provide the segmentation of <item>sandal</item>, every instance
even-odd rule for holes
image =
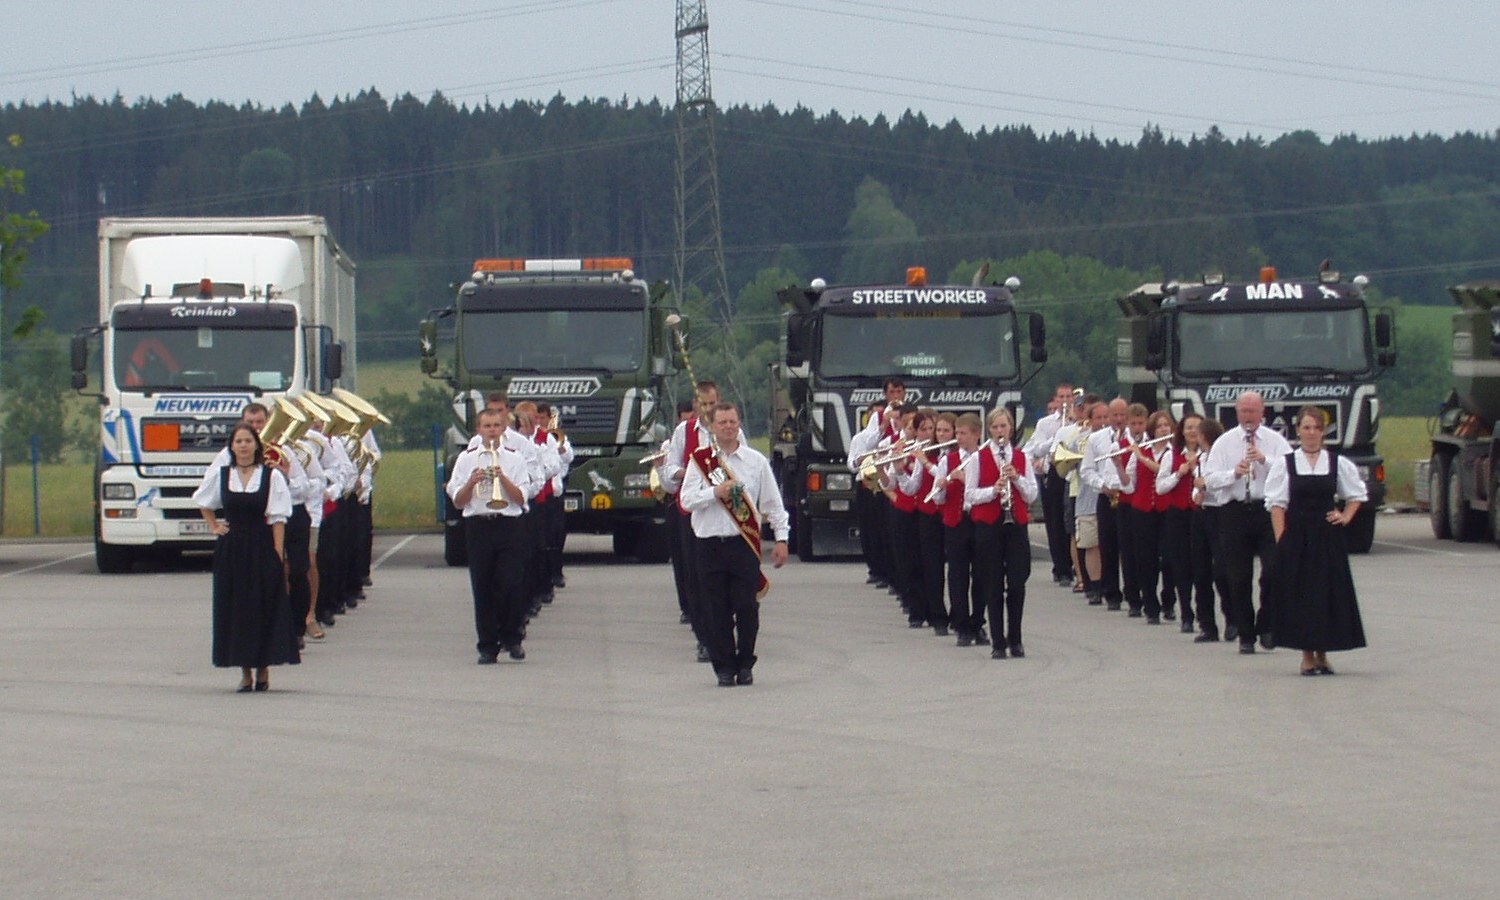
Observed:
[[[305,635],[308,639],[315,640],[322,640],[326,637],[326,633],[319,625],[316,620],[309,620],[306,624],[306,630]]]

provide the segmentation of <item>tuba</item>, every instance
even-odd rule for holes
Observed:
[[[277,467],[285,456],[310,427],[310,420],[296,405],[283,398],[277,398],[266,423],[259,436],[264,446],[264,463],[270,467]]]
[[[391,420],[376,409],[372,404],[350,391],[335,387],[331,393],[334,399],[343,404],[356,414],[359,420],[358,424],[351,434],[350,456],[358,461],[362,468],[369,467],[372,473],[378,468],[378,459],[363,445],[363,437],[377,424],[391,425]]]

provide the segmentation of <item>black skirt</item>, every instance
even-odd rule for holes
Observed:
[[[1278,645],[1308,651],[1325,652],[1349,650],[1366,646],[1345,540],[1346,528],[1326,522],[1326,514],[1335,508],[1337,484],[1338,458],[1329,450],[1329,472],[1325,475],[1299,475],[1291,453],[1286,459],[1290,488],[1285,531],[1276,549],[1274,575],[1273,635]]]
[[[271,475],[263,471],[259,490],[240,494],[228,490],[230,467],[221,468],[221,515],[230,527],[228,533],[216,539],[213,567],[213,625],[212,660],[215,667],[258,668],[300,662],[283,566],[275,551],[272,529],[265,518]]]

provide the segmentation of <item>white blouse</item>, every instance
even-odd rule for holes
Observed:
[[[1278,507],[1285,509],[1289,502],[1290,479],[1287,471],[1285,455],[1270,458],[1265,487],[1265,504],[1267,508]],[[1336,496],[1348,502],[1365,502],[1368,498],[1367,489],[1358,472],[1357,466],[1345,456],[1339,455],[1338,466]],[[1297,475],[1328,475],[1329,457],[1327,450],[1320,450],[1316,458],[1311,462],[1300,449],[1293,452]]]
[[[231,467],[228,482],[230,493],[254,493],[260,489],[262,477],[269,471],[271,478],[266,509],[267,524],[281,524],[286,522],[292,511],[290,491],[286,481],[281,472],[256,465],[248,483],[241,483],[239,469]],[[193,496],[194,503],[201,508],[216,510],[223,508],[220,488],[220,469],[211,465]]]

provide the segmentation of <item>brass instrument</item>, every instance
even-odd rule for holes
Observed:
[[[654,498],[658,502],[664,501],[668,495],[661,478],[659,465],[652,465],[648,477],[648,484]],[[666,457],[669,451],[669,441],[664,441],[661,450],[642,458],[641,463],[646,464],[654,463]]]
[[[486,507],[493,510],[503,510],[511,504],[504,498],[504,491],[500,471],[500,451],[503,446],[503,440],[497,440],[492,444],[484,445],[482,452],[489,454],[490,463],[488,467],[491,472],[490,498],[486,503]]]
[[[356,413],[359,418],[359,424],[352,435],[359,448],[357,453],[362,467],[368,466],[373,474],[378,469],[379,459],[363,445],[363,437],[377,424],[391,425],[391,420],[366,400],[350,391],[335,387],[331,393],[334,398]],[[356,456],[356,452],[351,450],[351,457]]]
[[[638,463],[647,465],[652,464],[666,457],[669,449],[665,446],[660,450],[642,457]]]
[[[546,426],[545,430],[554,436],[560,448],[566,444],[567,440],[567,436],[561,425],[559,412],[553,411]]]
[[[278,398],[272,408],[266,424],[259,434],[264,447],[264,463],[270,467],[278,467],[289,448],[293,448],[310,426],[309,418],[295,405],[283,398]]]
[[[902,446],[903,440],[884,448],[879,448],[863,456],[865,460],[861,465],[861,470],[870,467],[879,468],[921,451],[934,448],[928,446],[933,442],[924,439]],[[957,442],[951,441],[944,446]]]
[[[1060,477],[1067,478],[1083,459],[1083,454],[1060,443],[1055,446],[1052,456],[1052,464],[1054,472]]]

